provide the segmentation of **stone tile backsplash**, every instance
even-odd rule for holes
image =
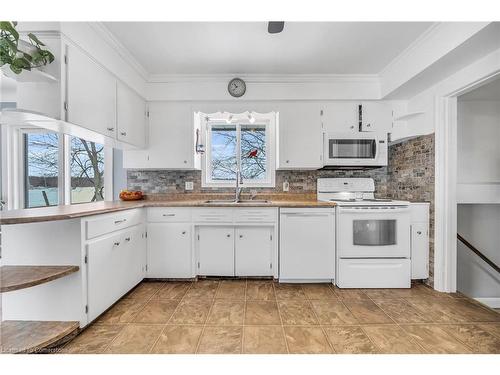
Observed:
[[[388,173],[390,177],[387,189],[389,198],[406,200],[418,202],[430,202],[430,220],[429,237],[430,241],[429,270],[430,278],[426,281],[429,285],[433,286],[434,260],[434,231],[435,225],[434,220],[435,162],[435,139],[434,134],[422,136],[400,143],[390,146],[389,153],[389,160]]]
[[[276,171],[276,188],[249,188],[248,190],[260,193],[282,193],[283,182],[288,181],[290,193],[316,193],[316,179],[323,177],[370,177],[375,180],[376,192],[376,197],[398,199],[421,202],[425,201],[431,203],[430,244],[430,272],[431,276],[428,281],[432,285],[433,279],[434,242],[434,133],[412,139],[389,146],[389,163],[388,167],[364,170],[348,170]],[[234,188],[202,188],[201,183],[201,171],[171,170],[127,170],[127,189],[140,190],[147,194],[164,193],[186,193],[233,192]],[[190,191],[185,190],[185,183],[189,181],[193,182],[194,189]]]

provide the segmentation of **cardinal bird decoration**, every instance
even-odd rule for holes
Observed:
[[[257,156],[258,150],[256,149],[251,151],[250,151],[248,155],[248,158],[256,158]]]

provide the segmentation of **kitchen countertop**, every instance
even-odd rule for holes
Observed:
[[[252,202],[248,197],[242,196],[246,203],[207,203],[206,200],[231,200],[233,195],[223,194],[162,194],[147,196],[145,200],[127,202],[119,201],[98,202],[82,204],[66,205],[5,211],[0,213],[0,225],[30,223],[71,219],[78,218],[100,214],[111,213],[130,209],[146,207],[267,207],[289,207],[293,208],[322,207],[334,207],[335,203],[329,202],[317,201],[315,194],[300,194],[290,193],[288,194],[277,194],[257,195],[254,200],[266,200],[270,202]]]

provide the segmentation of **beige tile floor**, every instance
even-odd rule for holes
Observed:
[[[460,294],[449,295],[437,292],[421,284],[414,284],[411,289],[370,289],[342,290],[327,284],[279,284],[272,281],[244,280],[203,280],[195,282],[143,282],[116,304],[95,322],[62,348],[61,353],[284,353],[500,353],[500,313],[484,306]]]

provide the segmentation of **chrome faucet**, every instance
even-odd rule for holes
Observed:
[[[243,189],[243,188],[239,186],[243,184],[243,177],[239,169],[236,172],[236,177],[235,196],[235,202],[239,202],[240,200],[240,196]]]

